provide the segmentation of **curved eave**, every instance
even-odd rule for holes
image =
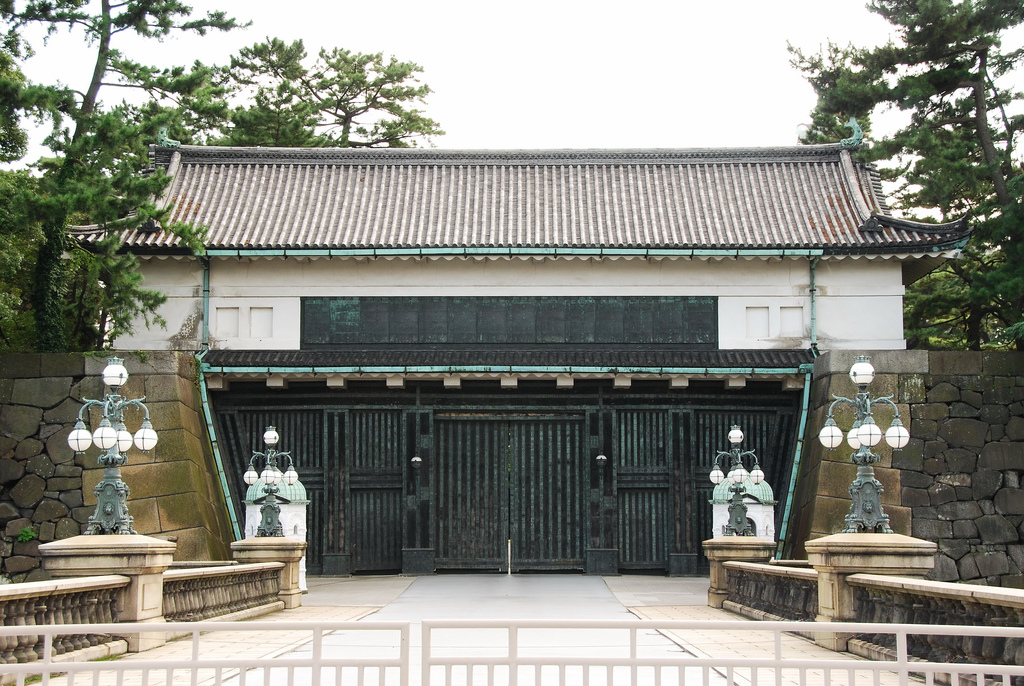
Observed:
[[[357,375],[474,374],[572,374],[593,375],[620,374],[665,376],[678,375],[714,377],[739,375],[765,377],[786,376],[808,373],[814,364],[802,364],[794,367],[776,368],[738,367],[728,368],[706,367],[609,367],[576,365],[552,366],[485,365],[421,366],[410,365],[374,366],[235,366],[213,365],[201,361],[201,367],[204,374],[219,374],[233,376],[300,375],[314,378],[335,374]]]
[[[381,247],[313,249],[307,248],[211,248],[202,253],[203,257],[238,258],[452,258],[489,257],[493,258],[530,257],[568,257],[697,258],[760,258],[852,256],[882,255],[912,257],[962,249],[969,237],[960,235],[943,242],[914,245],[847,246],[776,248],[632,248],[606,247],[461,247],[441,248]],[[133,246],[129,250],[136,255],[193,255],[191,251],[182,248]]]

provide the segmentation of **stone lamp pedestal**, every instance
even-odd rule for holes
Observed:
[[[923,577],[933,568],[937,545],[932,542],[892,533],[847,533],[833,535],[808,541],[805,546],[810,564],[818,573],[818,612],[816,622],[856,621],[856,610],[853,588],[845,582],[850,574],[863,573],[900,576]],[[815,642],[836,651],[845,651],[850,634],[830,632],[815,634]]]
[[[163,596],[163,574],[171,565],[176,543],[136,534],[126,535],[83,535],[39,545],[43,568],[54,578],[68,578],[110,575],[126,576],[132,579],[123,596],[117,619],[120,622],[164,623],[162,604]],[[125,635],[131,653],[163,645],[166,639],[163,632]]]
[[[726,571],[723,565],[725,562],[736,561],[765,564],[774,556],[776,545],[774,541],[752,536],[724,536],[703,541],[703,547],[710,564],[710,583],[708,593],[708,607],[721,608],[728,597],[728,592]]]
[[[303,558],[307,542],[285,537],[267,536],[249,538],[231,543],[233,558],[241,564],[276,562],[281,562],[285,564],[280,573],[279,597],[284,603],[285,610],[301,607],[300,562]]]

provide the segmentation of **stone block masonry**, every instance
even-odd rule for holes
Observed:
[[[101,477],[96,448],[76,456],[66,443],[84,398],[102,399],[105,391],[99,376],[106,363],[107,355],[59,355],[15,354],[0,356],[0,576],[15,581],[46,579],[38,552],[39,544],[79,535],[95,508],[94,487]],[[176,560],[230,560],[229,542],[233,539],[202,414],[193,357],[181,353],[157,352],[140,355],[121,354],[131,377],[121,393],[129,398],[145,397],[161,442],[147,455],[132,447],[122,476],[131,490],[128,509],[140,534],[166,537],[177,541]],[[143,415],[128,409],[125,421],[134,432]]]
[[[910,446],[893,453],[883,442],[876,450],[883,459],[875,469],[886,489],[882,501],[895,532],[938,543],[935,565],[927,579],[1024,588],[1024,449],[1024,352],[866,351],[876,368],[876,380],[869,389],[873,396],[892,394],[911,433]],[[805,541],[841,531],[849,506],[848,488],[854,469],[849,460],[850,449],[825,450],[816,439],[833,394],[850,397],[857,391],[847,375],[856,351],[835,351],[818,357],[805,442],[806,450],[794,499],[793,541],[787,541],[787,556],[802,557]],[[884,429],[892,418],[875,417]]]

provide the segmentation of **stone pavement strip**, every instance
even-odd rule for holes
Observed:
[[[696,657],[702,657],[726,659],[741,656],[747,658],[774,658],[776,649],[774,632],[711,630],[694,631],[667,631],[663,632],[685,650]],[[797,670],[784,670],[780,680],[776,680],[773,669],[760,669],[756,681],[794,686],[816,686],[826,684],[834,686],[848,686],[852,684],[875,684],[873,674],[861,669],[854,680],[848,670],[833,670],[829,673],[819,670],[808,672],[803,679]],[[734,614],[706,606],[654,606],[629,608],[632,613],[641,618],[655,620],[718,621],[734,621],[744,619]],[[859,664],[867,661],[849,653],[838,653],[819,646],[809,639],[792,634],[783,634],[781,641],[781,655],[784,659],[799,660],[835,660],[849,662],[852,670]],[[894,686],[900,682],[896,673],[882,672],[878,683],[882,686]],[[754,683],[748,670],[737,670],[732,679],[738,684]]]
[[[418,662],[420,651],[419,620],[424,618],[507,619],[628,619],[631,615],[650,620],[733,621],[743,618],[706,606],[707,579],[627,576],[601,578],[561,575],[440,575],[428,577],[392,577],[311,578],[302,607],[256,618],[298,621],[401,620],[414,622],[411,638],[413,664]],[[775,648],[774,632],[708,631],[663,631],[666,646],[658,650],[684,651],[695,656],[725,659],[739,657],[773,657]],[[308,653],[310,636],[283,632],[225,631],[203,637],[202,655],[209,658],[230,657],[267,658]],[[761,669],[753,679],[748,670],[737,670],[731,675],[733,684],[774,683],[778,686],[850,686],[849,671],[811,672],[802,680],[797,670],[786,670],[777,682],[773,670]],[[796,635],[785,635],[782,640],[783,656],[788,659],[847,660],[853,668],[860,659],[851,655],[832,652]],[[118,660],[189,660],[192,648],[189,640],[179,640],[143,653],[123,655]],[[151,673],[146,686],[168,686],[165,672]],[[715,685],[728,683],[726,669],[715,669],[710,679]],[[856,684],[875,684],[870,674],[861,670],[857,675]],[[898,683],[895,675],[884,674],[876,686],[890,686]],[[142,686],[137,676],[123,679],[120,686]],[[192,683],[188,674],[175,674],[172,683]],[[472,645],[474,638],[459,637],[459,645]],[[211,683],[212,673],[203,675],[198,684]],[[56,686],[67,683],[60,678],[49,681]],[[358,652],[361,648],[353,643],[348,649]],[[93,683],[89,677],[78,682]]]

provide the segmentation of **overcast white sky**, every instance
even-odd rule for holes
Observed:
[[[789,64],[787,41],[812,53],[829,40],[863,46],[885,43],[890,25],[864,8],[865,0],[588,0],[524,0],[502,3],[479,0],[389,0],[385,2],[359,3],[306,0],[193,0],[197,13],[215,7],[253,25],[244,30],[121,47],[137,61],[167,66],[200,60],[221,65],[239,48],[275,35],[287,41],[302,38],[311,54],[322,46],[383,53],[423,66],[422,80],[434,90],[423,109],[448,132],[433,142],[439,148],[527,148],[732,147],[796,144],[796,129],[814,105],[813,90]],[[90,66],[78,37],[55,36],[25,68],[30,78],[51,81],[55,74],[74,87],[86,83]],[[121,96],[108,88],[105,99]]]

